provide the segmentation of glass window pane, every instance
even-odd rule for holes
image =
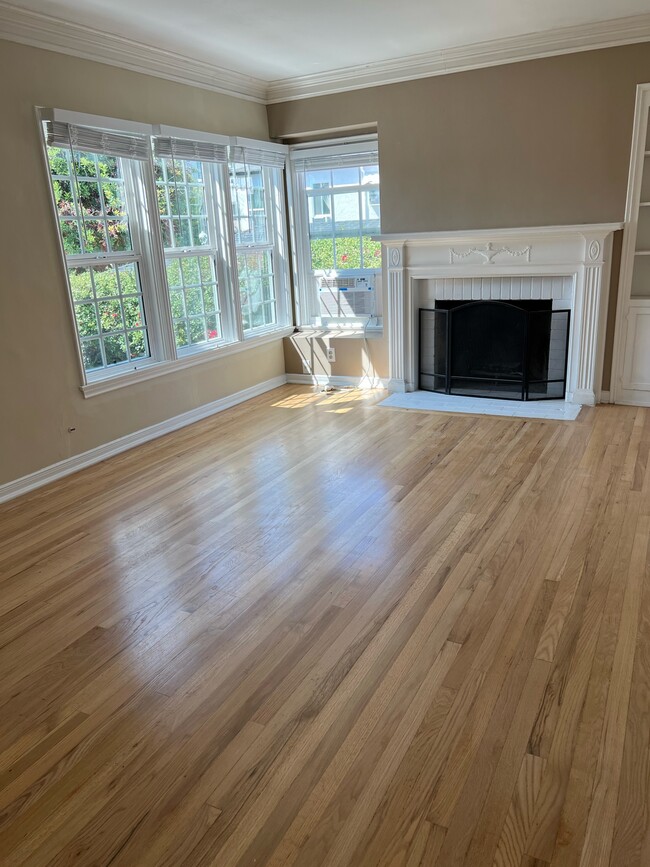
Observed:
[[[123,299],[123,311],[126,328],[136,328],[142,326],[143,322],[143,316],[139,297],[135,296]]]
[[[310,242],[311,252],[311,266],[313,270],[325,270],[334,269],[335,265],[334,256],[334,242],[332,237],[327,238],[312,238]]]
[[[93,289],[90,270],[86,268],[73,268],[69,270],[70,286],[74,302],[92,298],[93,294]]]
[[[85,252],[108,252],[106,229],[105,221],[95,220],[84,220],[82,225],[83,227],[83,244]]]
[[[205,322],[202,316],[199,318],[193,318],[188,320],[189,324],[189,336],[191,345],[203,342],[206,340],[206,335]]]
[[[361,240],[359,236],[354,236],[350,237],[336,237],[336,265],[337,269],[359,269],[362,267],[361,260]]]
[[[182,348],[188,345],[188,339],[187,322],[183,320],[174,324],[175,338],[176,345],[178,348]]]
[[[345,168],[334,169],[332,172],[333,186],[337,187],[344,186],[356,186],[360,183],[358,167],[347,167]]]
[[[81,252],[81,243],[79,223],[77,221],[63,220],[60,223],[64,252],[68,255],[73,255]]]
[[[99,171],[99,176],[103,178],[109,178],[113,179],[121,177],[121,169],[118,157],[99,154],[97,156],[97,163]]]
[[[98,305],[99,315],[102,332],[107,333],[123,330],[124,326],[122,315],[121,306],[119,300],[110,300],[108,301],[100,301]]]
[[[184,318],[186,314],[184,300],[184,293],[179,290],[170,290],[170,303],[173,319],[179,319]]]
[[[187,288],[185,295],[187,314],[188,316],[195,315],[199,315],[203,313],[201,288],[197,287]]]
[[[95,182],[88,182],[80,181],[78,184],[78,195],[82,213],[85,215],[100,216],[103,211],[99,184]]]
[[[381,267],[381,242],[371,240],[370,236],[362,236],[363,268],[370,268],[379,270]]]
[[[182,286],[182,281],[180,265],[180,259],[167,259],[166,261],[166,268],[168,285],[172,287]]]
[[[79,335],[83,337],[98,335],[99,331],[95,305],[93,303],[75,304],[75,313]]]
[[[146,332],[143,330],[136,330],[128,333],[128,343],[129,355],[132,359],[148,357],[149,353],[147,343]]]
[[[126,216],[126,206],[123,185],[120,183],[102,181],[101,188],[104,201],[106,214],[110,216]]]
[[[92,274],[95,290],[96,297],[117,296],[119,293],[116,270],[114,265],[98,265],[89,270]]]
[[[137,293],[141,292],[136,264],[132,262],[118,265],[117,270],[119,281],[120,291],[122,295]],[[95,269],[96,273],[100,268]]]
[[[104,345],[107,365],[111,365],[121,363],[128,359],[126,345],[126,338],[124,334],[108,336],[104,339]]]
[[[81,344],[83,362],[85,370],[90,371],[102,368],[104,364],[101,351],[101,344],[99,339],[83,340]]]
[[[320,171],[309,171],[305,173],[305,181],[306,189],[312,189],[329,187],[332,185],[331,176],[331,172],[328,170],[322,170]]]
[[[127,252],[132,250],[131,239],[127,221],[109,219],[107,222],[107,229],[110,246],[112,252]]]
[[[185,285],[195,285],[199,284],[201,279],[199,261],[197,257],[181,259],[181,264],[183,279]]]

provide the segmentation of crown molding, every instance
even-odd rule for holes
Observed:
[[[268,84],[263,80],[169,51],[48,15],[23,9],[0,1],[0,38],[107,64],[201,88],[212,90],[231,96],[264,103]]]
[[[382,85],[557,55],[650,41],[650,13],[634,16],[487,41],[480,43],[324,72],[271,81],[267,91],[267,104],[287,101]]]
[[[568,53],[650,41],[650,13],[641,15],[511,37],[319,73],[267,81],[177,53],[45,14],[26,10],[0,0],[0,38],[107,64],[248,100],[269,104],[324,95]]]

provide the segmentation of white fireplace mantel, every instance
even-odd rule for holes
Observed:
[[[611,237],[623,224],[603,224],[383,235],[377,236],[384,249],[384,274],[387,296],[385,315],[389,346],[389,389],[400,392],[416,390],[418,374],[418,328],[419,288],[423,281],[450,278],[453,287],[461,287],[463,281],[454,278],[513,278],[545,277],[562,278],[570,288],[563,306],[572,309],[566,399],[575,403],[594,405],[600,397],[608,296]],[[490,294],[478,294],[478,299],[503,296]],[[498,281],[483,280],[488,287]],[[450,296],[465,299],[466,293]]]

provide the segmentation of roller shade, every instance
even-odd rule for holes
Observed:
[[[200,141],[170,137],[154,137],[154,153],[156,157],[204,161],[204,162],[225,163],[228,157],[226,145],[204,141]]]
[[[47,145],[85,151],[138,160],[147,160],[150,156],[150,142],[148,136],[73,125],[58,121],[45,121]]]
[[[230,146],[230,161],[234,163],[242,163],[248,165],[260,165],[273,167],[283,169],[285,165],[286,153],[268,149],[245,146]]]

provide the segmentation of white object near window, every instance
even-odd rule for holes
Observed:
[[[375,137],[352,141],[293,147],[290,152],[293,199],[293,227],[297,259],[296,280],[298,288],[299,325],[305,326],[364,329],[381,327],[381,298],[378,289],[381,272],[381,243],[371,239],[380,232],[380,192],[377,142]]]
[[[84,394],[88,396],[198,362],[217,352],[225,353],[291,333],[283,175],[286,147],[167,127],[158,127],[55,110],[43,111],[47,157],[77,336]]]

